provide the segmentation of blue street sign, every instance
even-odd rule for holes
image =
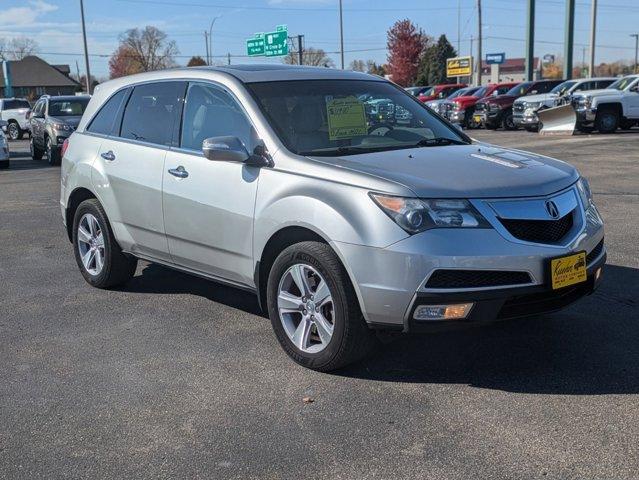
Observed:
[[[490,54],[486,54],[486,63],[490,65],[491,64],[503,64],[505,61],[505,53],[494,53]]]

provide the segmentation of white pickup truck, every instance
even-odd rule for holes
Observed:
[[[3,120],[7,122],[7,126],[2,129],[7,132],[9,138],[13,140],[18,140],[22,138],[25,132],[30,131],[30,125],[27,118],[27,114],[31,108],[29,103],[26,99],[4,98],[0,100],[0,120]]]
[[[639,73],[620,78],[608,87],[604,89],[586,91],[573,94],[572,101],[577,117],[577,129],[584,131],[595,129],[602,133],[612,133],[618,128],[629,129],[639,121]]]

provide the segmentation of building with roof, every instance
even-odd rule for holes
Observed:
[[[499,82],[522,82],[526,80],[525,69],[525,58],[506,58],[503,64],[499,65]],[[484,85],[491,82],[491,66],[484,61],[482,61],[481,84]],[[533,79],[536,80],[541,79],[541,59],[538,57],[534,57],[533,62]]]
[[[14,97],[22,97],[33,100],[44,94],[55,95],[74,95],[76,91],[81,90],[81,85],[75,80],[69,76],[70,70],[68,65],[51,65],[37,56],[28,56],[18,61],[8,61]],[[0,97],[6,96],[5,87],[4,69],[0,69]]]

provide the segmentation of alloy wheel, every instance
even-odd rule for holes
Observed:
[[[12,140],[17,140],[19,136],[19,129],[18,125],[14,123],[10,123],[7,128],[8,129],[9,137]]]
[[[332,338],[334,326],[334,306],[331,292],[325,279],[314,267],[306,264],[295,264],[286,270],[279,283],[277,305],[280,320],[287,335],[294,345],[304,353],[317,353],[326,348]]]
[[[77,238],[77,247],[84,267],[88,273],[94,276],[99,275],[103,268],[105,255],[104,237],[98,221],[94,215],[88,213],[82,216],[78,225]]]

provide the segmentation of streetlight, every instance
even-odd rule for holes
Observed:
[[[637,73],[638,62],[639,42],[639,34],[631,34],[630,36],[635,38],[635,49],[634,68],[633,73]]]
[[[215,17],[214,17],[210,25],[208,36],[208,49],[210,53],[210,58],[208,62],[209,65],[211,65],[213,60],[212,43],[212,30],[216,20],[220,18],[223,15],[219,15]]]

